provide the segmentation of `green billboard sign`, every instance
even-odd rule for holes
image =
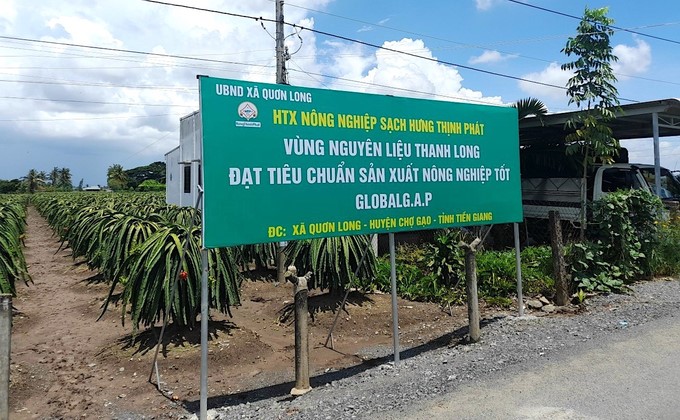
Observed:
[[[203,225],[204,244],[206,248],[320,237],[430,229],[446,227],[517,222],[522,220],[517,113],[513,108],[376,95],[200,77],[200,108],[203,138],[203,174],[204,202]]]

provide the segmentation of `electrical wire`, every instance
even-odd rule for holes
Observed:
[[[574,19],[581,21],[584,17],[581,17],[558,11],[523,2],[518,0],[506,0],[512,3],[532,8],[546,12]],[[613,25],[605,25],[611,28],[620,31],[631,33],[640,36],[663,41],[671,43],[680,45],[680,41],[670,39],[656,36],[625,28],[620,27]]]
[[[23,80],[0,79],[0,83],[12,83],[35,84],[47,85],[74,86],[94,87],[113,88],[145,89],[162,90],[167,90],[185,92],[191,91],[195,92],[199,89],[195,88],[163,86],[133,85],[111,84],[84,82],[67,80],[47,81]],[[6,73],[0,73],[1,74],[8,74]]]
[[[297,30],[305,30],[322,35],[360,44],[374,48],[430,61],[446,65],[453,66],[490,75],[512,79],[559,89],[566,91],[565,87],[524,78],[441,60],[366,42],[352,38],[294,24],[285,23]],[[183,55],[153,53],[141,51],[69,43],[53,41],[37,40],[26,38],[0,36],[1,39],[25,42],[38,42],[43,44],[87,48],[104,51],[119,52],[141,55],[146,55],[165,58],[175,58],[213,63],[257,66],[258,64],[209,59],[200,57]],[[154,0],[141,0],[146,2],[178,7],[236,17],[251,19],[262,22],[275,22],[275,20],[265,18],[176,4]],[[115,105],[148,106],[172,106],[189,107],[181,105],[122,103],[60,99],[30,98],[11,97],[7,96],[3,99],[18,99],[69,102],[76,102]],[[356,83],[420,94],[431,94],[433,93],[400,88],[320,74],[316,73],[317,76],[341,80],[352,83]],[[72,81],[72,85],[110,87],[148,88],[165,89],[161,87],[143,86],[109,85]],[[490,102],[454,96],[434,94],[438,96],[458,100],[473,101],[484,103]],[[53,84],[49,82],[26,81],[18,81],[16,82]],[[634,100],[625,98],[618,98],[623,101],[638,102]],[[311,77],[312,73],[307,72],[298,66],[302,72]],[[169,89],[187,90],[187,88],[168,88]],[[664,82],[653,79],[644,79],[646,80]],[[0,82],[11,82],[8,80],[0,80]],[[270,68],[273,66],[258,66]],[[105,56],[101,58],[111,58]],[[666,83],[677,84],[672,82]]]
[[[412,57],[444,65],[456,67],[480,73],[509,79],[558,89],[567,91],[567,87],[506,74],[489,70],[486,70],[475,67],[429,57],[421,56],[413,53],[379,45],[346,36],[336,34],[288,22],[283,23],[295,29],[306,30],[313,33],[354,43],[370,47],[375,49],[387,51]],[[176,4],[158,0],[140,0],[145,2],[193,10],[219,14],[228,16],[252,19],[256,21],[276,22],[275,19],[251,16],[192,6]],[[637,103],[637,100],[619,97],[620,101]]]
[[[191,105],[169,104],[154,104],[140,103],[118,102],[94,101],[86,100],[64,99],[37,98],[31,97],[3,96],[0,96],[0,99],[26,100],[39,101],[55,102],[78,103],[112,105],[139,106],[143,106],[172,107],[176,107],[191,108]]]
[[[98,50],[103,51],[119,52],[131,54],[152,56],[155,57],[170,58],[205,62],[237,65],[263,67],[269,67],[269,66],[231,61],[204,58],[184,55],[166,54],[141,51],[98,46],[64,42],[41,40],[26,38],[6,36],[0,36],[0,39],[14,40],[51,45],[74,47]],[[144,1],[151,1],[149,0],[141,0]]]
[[[485,74],[554,88],[566,91],[566,87],[506,74],[433,58],[374,44],[356,39],[294,24],[285,23],[295,29],[305,30],[322,35],[360,44],[367,46],[442,64],[461,68]],[[215,63],[242,65],[252,66],[271,67],[249,63],[244,63],[222,60],[217,60],[185,55],[165,54],[97,46],[86,45],[53,41],[39,40],[18,37],[0,36],[0,39],[28,42],[39,42],[44,44],[88,48],[105,51],[120,52],[167,58],[175,58]],[[262,22],[276,22],[271,19],[209,9],[171,3],[155,0],[141,0],[146,2],[226,15],[234,17],[246,18]],[[632,99],[620,97],[620,101],[639,102]]]
[[[489,105],[499,105],[497,102],[487,101],[479,99],[470,98],[444,94],[440,94],[393,86],[380,84],[373,82],[369,82],[328,75],[301,70],[291,69],[291,71],[296,72],[303,73],[311,77],[316,76],[348,82],[349,86],[358,84],[367,86],[383,88],[387,91],[396,91],[426,95],[431,95],[435,97],[457,100],[458,101],[471,102]]]
[[[155,115],[133,115],[119,116],[97,117],[82,117],[54,118],[46,118],[42,119],[38,118],[24,119],[18,119],[14,118],[10,119],[0,119],[0,122],[42,122],[65,121],[77,121],[100,120],[126,119],[145,118],[152,118],[172,116],[181,116],[184,114],[157,114]]]

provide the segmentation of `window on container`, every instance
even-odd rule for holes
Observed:
[[[183,169],[184,171],[183,181],[184,189],[184,193],[191,193],[191,165],[185,165]]]
[[[200,163],[198,166],[198,185],[202,187],[202,169]]]

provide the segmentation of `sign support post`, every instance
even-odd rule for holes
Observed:
[[[208,288],[208,275],[209,271],[208,250],[204,246],[201,251],[202,266],[201,289],[201,363],[200,386],[200,420],[207,420],[208,368],[208,333],[209,311]]]
[[[389,243],[391,274],[391,289],[392,307],[393,329],[393,341],[394,361],[396,367],[400,360],[399,339],[398,312],[397,299],[396,270],[395,241],[393,232],[388,232]]]
[[[160,372],[158,365],[158,356],[163,340],[165,331],[169,322],[171,306],[174,300],[178,285],[178,279],[174,278],[171,289],[170,298],[165,307],[163,323],[158,339],[150,373],[148,380],[150,383],[155,372],[156,376],[156,381],[157,389],[162,392]],[[198,194],[194,208],[197,212],[201,206],[201,202],[203,191],[200,185],[198,185]],[[196,219],[194,215],[190,227],[187,231],[186,241],[189,242],[191,233],[191,229],[195,224]],[[183,262],[184,258],[184,248],[182,248],[180,252],[180,261]],[[105,314],[103,312],[100,318]]]
[[[9,294],[0,294],[0,418],[4,419],[9,418],[9,392],[10,370],[11,346],[12,303],[12,296]]]
[[[514,235],[514,240],[516,259],[517,284],[518,306],[518,313],[520,317],[524,316],[524,310],[522,281],[521,260],[520,244],[519,231],[519,225],[516,221],[513,225]]]
[[[289,266],[285,274],[286,279],[293,283],[294,287],[295,327],[295,375],[296,379],[294,388],[289,392],[294,396],[300,396],[312,390],[311,389],[309,378],[309,343],[308,320],[308,282],[313,274],[309,272],[304,276],[298,278],[296,266]]]

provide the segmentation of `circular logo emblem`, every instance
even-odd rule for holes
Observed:
[[[249,120],[253,119],[257,117],[258,113],[257,107],[251,102],[242,102],[238,108],[238,115],[242,118]]]

